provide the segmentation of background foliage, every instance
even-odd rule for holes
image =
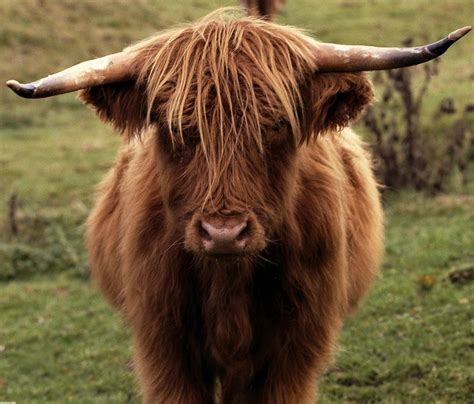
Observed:
[[[0,371],[0,401],[35,402],[138,402],[130,367],[130,339],[120,319],[103,301],[87,279],[87,260],[82,241],[83,223],[94,198],[94,187],[113,162],[120,139],[76,100],[74,94],[38,101],[21,100],[0,87]],[[445,194],[432,198],[410,192],[387,195],[386,259],[379,279],[360,312],[346,323],[336,360],[320,387],[323,402],[468,402],[474,395],[473,315],[472,298],[474,289],[471,276],[474,259],[474,186],[470,167],[467,184],[463,185],[454,176]],[[0,0],[0,82],[12,78],[28,82],[86,59],[112,53],[163,28],[198,18],[219,7],[236,3],[213,0],[183,0],[168,2],[153,0],[126,1],[62,0]],[[471,0],[335,1],[290,0],[278,21],[304,27],[322,41],[397,46],[405,36],[414,36],[418,42],[433,41],[456,28],[473,22],[474,12]],[[445,128],[440,124],[433,125],[432,117],[444,97],[452,97],[457,104],[472,103],[474,44],[472,34],[447,52],[424,100],[422,124],[435,139],[443,139]],[[17,231],[13,233],[8,209],[13,194],[16,200],[15,219]],[[357,129],[368,136],[364,126]]]

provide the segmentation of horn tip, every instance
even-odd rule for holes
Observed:
[[[15,80],[8,80],[6,83],[7,86],[18,95],[25,98],[33,98],[36,88],[37,87],[32,84],[22,84]]]
[[[472,27],[470,26],[465,26],[454,31],[449,34],[448,37],[451,40],[456,41],[464,36],[472,30]]]
[[[427,46],[428,51],[436,57],[441,55],[446,52],[447,49],[457,41],[471,31],[471,26],[466,26],[456,30],[452,32],[446,37],[439,41],[434,43]]]

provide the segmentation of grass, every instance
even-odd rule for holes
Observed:
[[[0,319],[0,401],[35,402],[139,402],[129,365],[131,353],[130,337],[120,319],[105,303],[87,279],[87,259],[82,242],[83,222],[94,199],[94,186],[112,163],[120,140],[71,95],[38,101],[28,101],[17,98],[0,86]],[[390,196],[387,202],[386,258],[381,274],[361,310],[346,323],[335,363],[320,385],[322,402],[469,402],[474,395],[473,314],[472,303],[474,284],[452,284],[447,277],[451,268],[474,263],[474,226],[474,188],[471,184],[463,193],[445,195],[432,199],[408,192]],[[193,20],[222,5],[233,5],[238,2],[187,0],[176,2],[141,1],[133,4],[123,1],[43,1],[0,2],[0,82],[8,79],[33,80],[87,58],[113,52],[158,30],[180,22]],[[420,0],[392,2],[375,0],[370,2],[344,0],[315,4],[313,0],[289,1],[282,21],[306,28],[324,41],[397,45],[407,35],[417,36],[418,42],[437,39],[453,29],[472,22],[474,13],[470,1],[451,0],[448,7],[445,2]],[[441,70],[426,101],[428,118],[442,97],[449,95],[458,103],[472,102],[473,42],[469,37],[451,49],[441,62]],[[8,230],[7,199],[14,193],[19,197],[18,236],[13,237]]]

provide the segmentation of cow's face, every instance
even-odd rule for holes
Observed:
[[[289,217],[293,214],[295,201],[302,190],[298,178],[300,148],[317,139],[317,134],[344,127],[372,97],[371,86],[362,74],[332,74],[314,75],[316,61],[306,38],[297,32],[262,22],[239,20],[231,22],[210,22],[185,29],[168,37],[149,42],[138,51],[136,82],[98,87],[83,91],[82,98],[96,107],[100,115],[130,136],[139,133],[146,127],[154,134],[155,155],[160,189],[168,220],[178,231],[186,249],[198,255],[228,257],[259,254],[269,243],[283,238]]]
[[[282,117],[274,117],[261,128],[261,145],[252,134],[236,130],[229,122],[223,123],[223,129],[204,133],[202,139],[198,129],[192,125],[183,129],[182,137],[176,133],[170,133],[167,125],[157,129],[156,144],[162,194],[169,218],[184,230],[184,245],[188,250],[198,254],[213,255],[231,255],[256,254],[266,247],[268,241],[277,239],[279,229],[288,210],[296,185],[294,168],[297,157],[297,148],[290,124]],[[237,121],[237,126],[245,126]]]

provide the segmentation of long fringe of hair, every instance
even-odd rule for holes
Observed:
[[[262,154],[264,149],[263,131],[274,125],[276,120],[283,120],[289,124],[297,142],[302,138],[300,121],[302,108],[301,82],[314,67],[315,62],[307,37],[298,29],[280,26],[250,17],[243,17],[232,9],[224,9],[213,13],[196,23],[170,30],[139,43],[127,50],[137,52],[136,63],[140,67],[137,84],[145,89],[147,101],[147,122],[152,124],[154,120],[166,123],[168,133],[174,145],[184,144],[186,138],[194,136],[198,137],[209,167],[209,189],[212,190],[236,151],[240,151],[244,145],[253,144]]]

